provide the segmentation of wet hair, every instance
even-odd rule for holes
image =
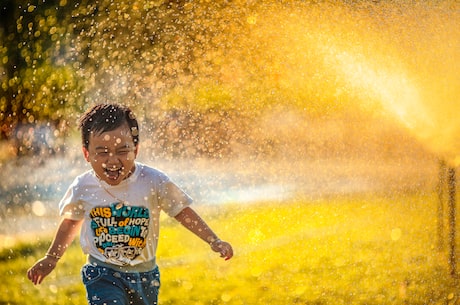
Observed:
[[[137,146],[139,142],[139,128],[137,120],[133,112],[128,107],[116,104],[99,104],[94,106],[84,113],[80,119],[79,128],[81,131],[82,143],[85,148],[88,148],[90,136],[92,134],[99,134],[117,129],[124,124],[127,124],[130,129],[134,144]]]

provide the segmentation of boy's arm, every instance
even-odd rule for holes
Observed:
[[[60,224],[57,231],[53,241],[50,247],[45,256],[36,262],[27,272],[28,278],[35,284],[40,284],[47,275],[55,268],[58,261],[72,242],[77,234],[80,227],[82,223],[82,220],[63,219]]]
[[[217,236],[198,214],[190,207],[185,207],[179,214],[175,216],[175,219],[179,221],[182,225],[192,232],[197,236],[210,245],[212,250],[221,254],[221,256],[227,260],[233,256],[233,250],[230,244],[224,241],[220,240]]]

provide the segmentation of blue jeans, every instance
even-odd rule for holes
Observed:
[[[160,274],[157,265],[152,271],[146,272],[124,272],[106,267],[89,264],[83,266],[81,273],[83,282],[86,288],[88,304],[91,305],[154,305],[158,304],[158,296],[160,285]]]

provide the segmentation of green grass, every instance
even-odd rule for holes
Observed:
[[[205,245],[171,219],[162,219],[162,233],[158,258],[162,274],[162,287],[160,291],[160,304],[335,304],[412,304],[457,304],[460,291],[454,280],[448,275],[447,254],[436,249],[436,196],[419,194],[387,197],[368,196],[332,198],[314,201],[301,199],[282,203],[262,203],[243,206],[235,204],[218,207],[200,207],[199,211],[212,227],[225,239],[230,241],[235,249],[235,257],[229,261],[222,260]],[[49,304],[86,304],[84,288],[80,282],[79,269],[85,260],[76,244],[71,247],[55,270],[42,285],[35,287],[25,278],[26,269],[47,249],[49,240],[43,239],[38,244],[19,243],[11,249],[3,249],[0,253],[0,270],[2,277],[0,284],[0,304]]]

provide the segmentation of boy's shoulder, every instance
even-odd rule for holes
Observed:
[[[169,177],[162,171],[158,169],[143,163],[136,162],[136,171],[138,171],[138,176],[141,177],[152,177],[159,178],[163,180],[169,180]]]
[[[92,170],[88,170],[82,173],[81,173],[74,178],[72,185],[76,186],[84,184],[93,184],[96,182],[97,182],[93,171]]]

